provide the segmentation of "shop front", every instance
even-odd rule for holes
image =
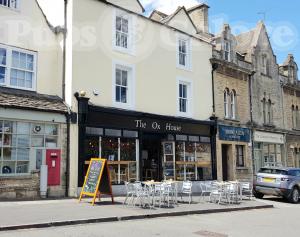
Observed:
[[[218,128],[217,151],[217,156],[219,159],[218,163],[219,175],[219,179],[224,181],[237,179],[242,180],[246,180],[251,179],[252,175],[251,148],[250,150],[250,131],[248,128],[238,127],[223,125],[219,125]]]
[[[256,173],[261,167],[272,166],[270,167],[281,166],[286,166],[285,151],[284,153],[285,148],[284,143],[285,145],[285,138],[284,134],[275,133],[258,131],[254,131],[253,137],[254,143],[254,168]]]
[[[216,177],[212,132],[214,127],[214,123],[210,121],[202,121],[134,112],[100,107],[89,105],[85,108],[85,114],[79,112],[79,145],[79,162],[78,167],[79,187],[82,186],[84,176],[90,159],[94,157],[101,157],[107,159],[109,165],[111,180],[113,184],[124,184],[124,182],[134,181],[171,179],[176,180],[211,180]]]

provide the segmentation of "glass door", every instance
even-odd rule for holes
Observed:
[[[162,165],[163,169],[163,173],[164,179],[171,179],[175,180],[175,142],[164,142],[162,143],[163,149],[163,163]]]

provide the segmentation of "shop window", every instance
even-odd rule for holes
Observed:
[[[137,138],[138,137],[138,133],[139,132],[135,131],[124,130],[123,133],[123,137],[133,138]]]
[[[109,129],[105,129],[105,135],[107,136],[120,137],[121,135],[121,130]]]
[[[97,135],[102,136],[103,134],[103,128],[86,127],[86,134],[91,135]]]
[[[199,180],[207,180],[212,179],[211,164],[211,153],[210,144],[204,144],[192,142],[179,142],[179,141],[175,143],[175,179],[180,181],[185,180],[192,180],[190,181]]]
[[[245,159],[244,150],[244,146],[240,145],[236,145],[236,167],[245,167]]]
[[[43,149],[47,147],[56,148],[58,147],[58,126],[53,124],[35,124],[26,122],[6,121],[0,121],[0,165],[1,169],[0,174],[4,175],[25,174],[29,173],[31,171],[29,166],[30,162],[35,162],[35,157],[30,155],[34,148],[38,147]],[[47,129],[45,131],[45,125]],[[49,133],[52,136],[48,136]]]
[[[101,137],[101,156],[108,160],[109,168],[110,170],[111,180],[113,184],[121,184],[125,182],[134,181],[136,180],[137,174],[136,150],[136,139],[128,138],[123,138]]]

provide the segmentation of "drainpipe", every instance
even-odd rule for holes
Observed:
[[[68,0],[64,0],[64,22],[63,39],[63,66],[62,71],[63,75],[62,88],[62,97],[65,102],[66,97],[65,99],[66,80],[66,47],[67,29],[67,8]]]
[[[62,70],[63,75],[62,88],[62,96],[64,103],[66,100],[65,92],[66,88],[66,47],[67,27],[67,8],[68,0],[64,0],[64,22],[63,41],[63,66]],[[68,112],[66,115],[67,130],[67,134],[66,161],[66,167],[65,178],[66,182],[65,195],[67,198],[69,195],[69,190],[70,170],[70,119],[71,113],[70,108],[68,108]]]
[[[216,148],[216,144],[217,126],[217,122],[218,118],[215,115],[215,94],[214,77],[214,73],[217,69],[218,68],[218,64],[216,63],[212,63],[212,69],[211,73],[212,79],[212,100],[213,106],[212,104],[213,112],[213,113],[211,117],[210,116],[210,120],[214,121],[214,124],[212,128],[211,129],[212,139],[211,143],[211,147],[212,155],[211,153],[212,158],[212,162],[213,180],[217,180],[217,165]]]
[[[254,139],[253,132],[254,134],[253,117],[253,104],[252,91],[253,93],[252,84],[253,77],[255,73],[254,71],[249,75],[248,80],[248,91],[249,95],[250,113],[250,118],[251,140],[251,148],[252,166],[252,177],[254,177],[255,164],[254,149]]]

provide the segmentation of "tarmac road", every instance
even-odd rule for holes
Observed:
[[[189,236],[193,237],[274,237],[281,237],[285,236],[292,237],[300,237],[300,204],[290,204],[278,198],[268,198],[263,201],[268,204],[272,204],[276,207],[272,209],[266,209],[215,214],[195,215],[141,220],[129,221],[124,221],[109,223],[92,224],[62,227],[2,232],[0,232],[1,237],[87,237],[146,237],[150,236],[177,237]]]

